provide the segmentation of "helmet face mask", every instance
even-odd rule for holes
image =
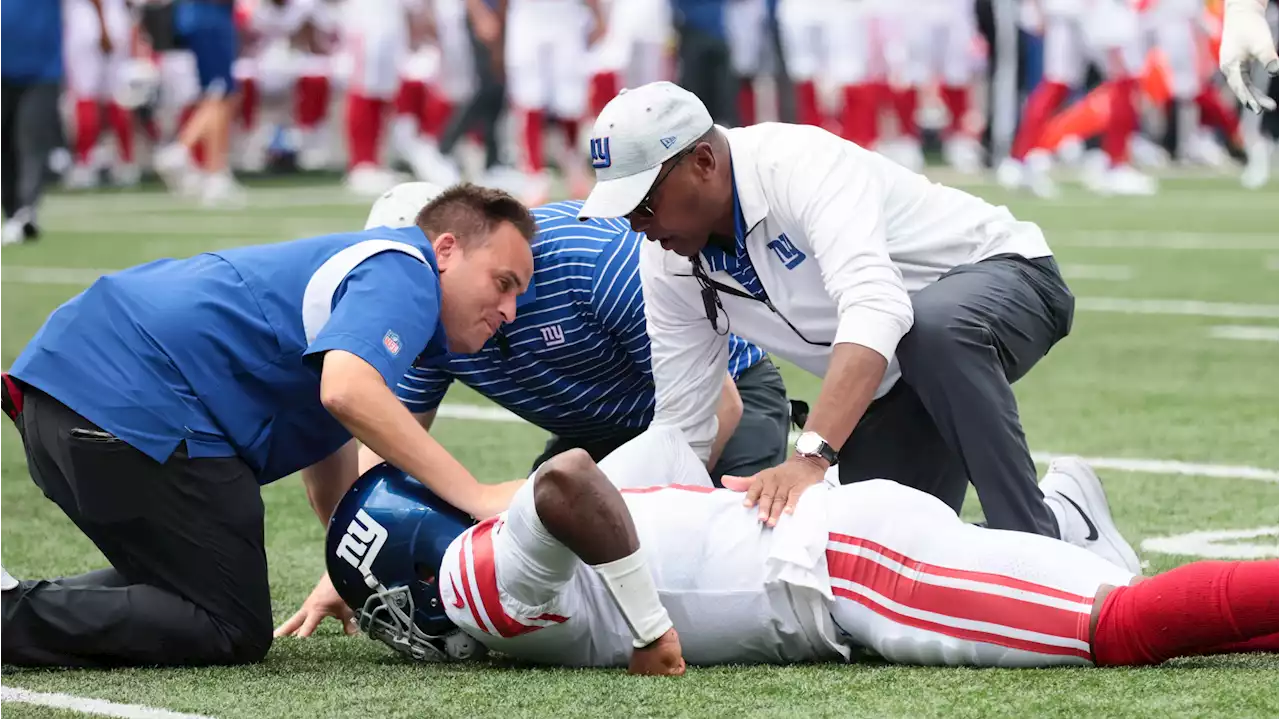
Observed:
[[[369,637],[417,661],[442,661],[470,659],[484,654],[484,646],[457,628],[449,618],[440,597],[437,578],[447,547],[473,524],[473,520],[433,495],[419,481],[384,463],[367,471],[341,500],[329,522],[326,541],[326,563],[330,578],[344,601],[356,612],[359,628]]]

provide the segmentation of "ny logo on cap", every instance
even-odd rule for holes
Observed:
[[[602,138],[592,138],[590,141],[590,152],[592,167],[596,169],[601,169],[611,167],[611,160],[609,142],[609,137]]]
[[[676,140],[676,136],[669,136],[661,138],[660,142],[664,148],[668,149],[675,144]]]

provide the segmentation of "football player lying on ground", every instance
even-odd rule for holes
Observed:
[[[1147,579],[1138,577],[1095,554],[1057,539],[967,525],[939,499],[883,479],[840,486],[819,482],[804,493],[795,512],[772,529],[761,525],[736,491],[712,488],[705,468],[676,429],[653,427],[597,464],[579,449],[558,455],[541,466],[517,493],[508,512],[477,524],[429,494],[422,484],[385,464],[368,471],[344,498],[330,523],[326,554],[330,575],[368,634],[415,658],[467,658],[491,649],[524,661],[567,666],[628,666],[634,674],[682,674],[686,664],[846,661],[861,647],[899,664],[1013,667],[1150,665],[1183,655],[1277,650],[1278,561],[1196,562]],[[1048,473],[1092,473],[1081,460],[1056,459]]]

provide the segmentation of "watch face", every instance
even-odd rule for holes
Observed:
[[[798,438],[796,444],[796,449],[799,454],[813,455],[818,453],[822,440],[816,433],[803,433]]]

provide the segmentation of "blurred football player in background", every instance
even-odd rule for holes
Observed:
[[[74,141],[73,164],[66,179],[67,186],[74,189],[97,187],[102,163],[94,155],[100,136],[104,114],[115,134],[117,158],[108,165],[114,184],[129,186],[139,183],[140,171],[135,161],[133,119],[130,111],[116,102],[124,76],[124,66],[130,54],[132,38],[131,20],[125,0],[67,0],[65,10],[65,51],[67,58],[67,88],[74,106]]]

